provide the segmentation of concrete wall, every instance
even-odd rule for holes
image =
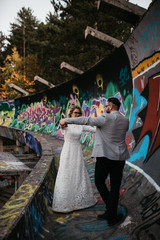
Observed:
[[[125,44],[125,48],[131,64],[133,79],[132,81],[133,85],[133,94],[132,111],[130,117],[130,128],[128,136],[128,140],[130,148],[131,158],[129,159],[130,165],[134,164],[138,170],[144,174],[154,185],[159,192],[160,190],[160,166],[159,162],[160,150],[160,127],[159,123],[160,119],[160,1],[155,1],[151,8],[148,11]]]

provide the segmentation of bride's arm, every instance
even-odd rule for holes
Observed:
[[[94,127],[86,125],[82,125],[83,131],[85,131],[95,133],[96,131],[96,127]]]

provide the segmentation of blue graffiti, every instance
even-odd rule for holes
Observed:
[[[112,240],[120,240],[129,239],[129,236],[127,235],[123,235],[121,236],[115,237],[114,239],[112,238]],[[107,239],[110,240],[111,240],[111,239]]]
[[[146,50],[152,43],[153,45],[153,41],[157,38],[158,38],[159,24],[154,22],[151,22],[150,25],[148,25],[146,29],[142,34],[140,37],[140,40],[142,44],[144,50]],[[157,12],[159,13],[160,12],[160,8]],[[160,14],[156,14],[159,15],[160,15]]]
[[[119,80],[121,81],[119,81],[121,86],[124,86],[129,79],[129,75],[128,72],[127,67],[126,65],[124,69],[123,67],[120,71],[120,73]]]
[[[33,136],[29,133],[25,131],[20,130],[11,128],[10,130],[11,132],[10,131],[11,137],[11,139],[16,140],[17,140],[21,143],[28,146],[32,149],[40,156],[42,155],[42,147],[39,141]]]
[[[33,219],[34,230],[36,235],[39,233],[39,230],[42,224],[42,217],[34,207],[35,206],[30,206],[30,213]]]
[[[145,98],[140,95],[137,89],[134,89],[133,93],[135,100],[137,104],[137,108],[136,106],[132,112],[129,125],[129,129],[131,129],[133,126],[136,119],[136,113],[145,105],[147,105],[147,102]]]
[[[146,159],[147,151],[148,153],[149,141],[149,137],[150,136],[146,135],[143,140],[141,144],[139,145],[141,145],[139,150],[138,151],[138,152],[133,153],[130,157],[129,162],[133,162],[137,160],[140,160],[141,158]]]
[[[41,145],[37,139],[35,138],[30,134],[26,132],[25,140],[27,145],[32,149],[36,151],[39,156],[41,156],[42,150]]]
[[[107,222],[108,221],[102,221],[92,220],[94,221],[79,223],[80,224],[76,224],[76,227],[81,230],[86,231],[100,231],[104,230],[108,227]],[[99,205],[96,207],[95,205],[93,208],[92,206],[92,210],[97,211],[101,210],[105,210],[105,206],[103,205]],[[125,217],[126,215],[126,211],[124,207],[119,205],[118,208],[118,213],[122,213]],[[85,209],[82,211],[86,211],[91,210],[91,209]]]

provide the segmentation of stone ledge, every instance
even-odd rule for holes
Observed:
[[[38,143],[38,147],[41,146],[41,157],[40,159],[34,168],[16,192],[12,196],[4,206],[0,210],[0,239],[6,239],[8,238],[10,234],[19,223],[22,217],[24,217],[25,213],[29,207],[32,201],[36,195],[42,184],[50,168],[53,161],[53,155],[51,146],[47,141],[47,140],[37,135],[29,133],[28,132],[23,130],[23,134],[30,134],[35,140],[35,144],[36,142]],[[3,128],[0,134],[2,133],[2,136],[12,139],[12,135],[10,133],[14,131],[18,131],[19,133],[19,129],[14,129],[6,127],[2,127]],[[36,149],[36,146],[33,146],[34,149]],[[19,139],[19,134],[17,134],[17,135]],[[1,131],[1,126],[0,125],[0,129]],[[37,147],[38,151],[40,150]]]

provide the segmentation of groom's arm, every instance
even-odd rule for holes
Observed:
[[[60,124],[62,127],[66,124],[71,124],[84,125],[97,126],[99,127],[103,125],[105,121],[105,116],[103,115],[99,117],[84,117],[70,118],[62,119],[60,120]]]

